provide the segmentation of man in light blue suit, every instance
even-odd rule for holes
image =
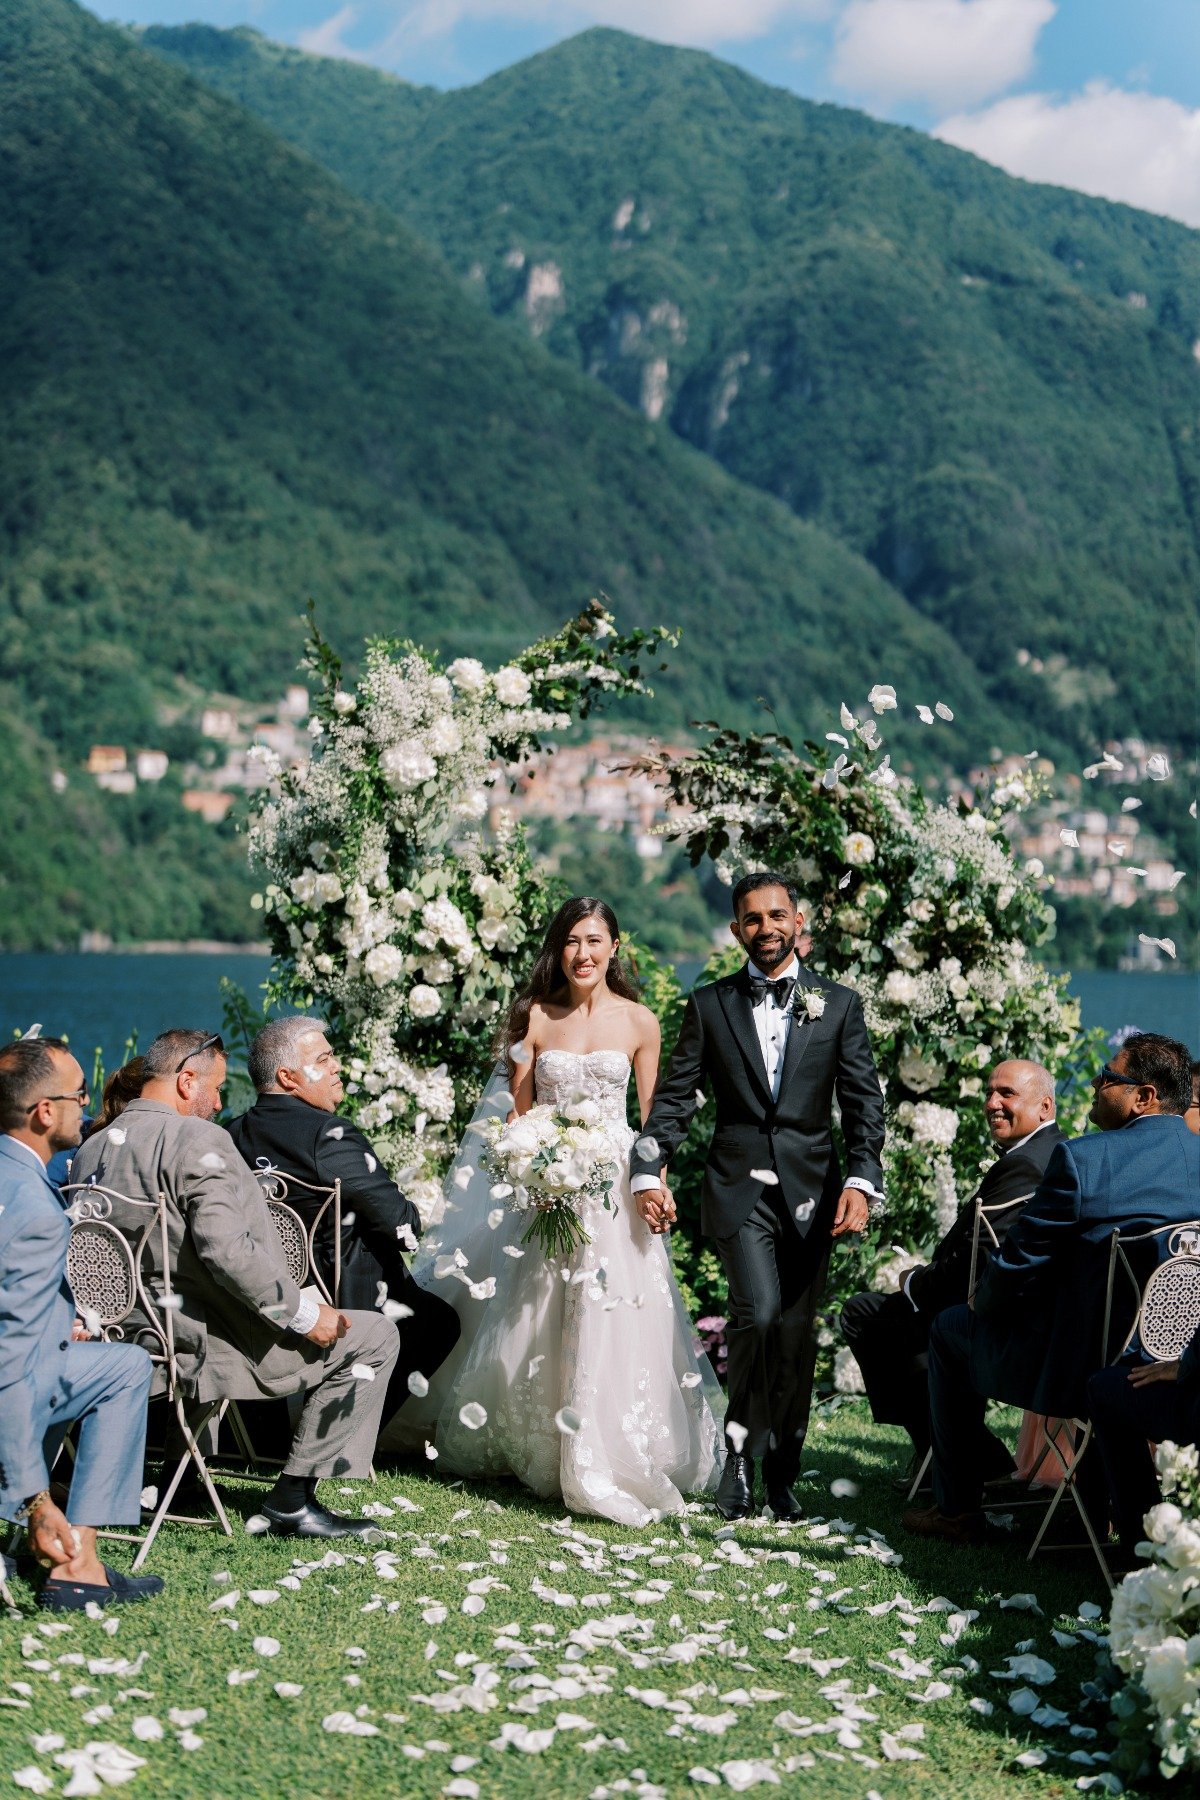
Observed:
[[[1118,1352],[1133,1321],[1137,1297],[1126,1282],[1115,1294],[1106,1344],[1105,1306],[1111,1237],[1145,1233],[1200,1217],[1200,1139],[1190,1131],[1183,1116],[1191,1101],[1191,1060],[1186,1045],[1156,1034],[1137,1034],[1095,1077],[1091,1120],[1101,1131],[1057,1145],[1036,1190],[985,1272],[972,1304],[942,1311],[930,1332],[929,1366],[935,1507],[905,1514],[904,1525],[915,1533],[956,1543],[978,1541],[984,1533],[981,1474],[971,1451],[989,1398],[1062,1420],[1088,1417],[1088,1380]],[[1078,1479],[1094,1489],[1100,1470],[1085,1456]]]
[[[38,1600],[44,1610],[65,1611],[147,1597],[163,1588],[159,1577],[130,1577],[101,1563],[96,1548],[96,1528],[139,1523],[147,1404],[153,1364],[140,1346],[75,1341],[76,1308],[64,1271],[71,1226],[45,1168],[54,1152],[78,1144],[80,1119],[88,1097],[81,1067],[60,1039],[22,1039],[0,1049],[0,1517],[26,1522],[32,1552],[50,1572]],[[49,1493],[50,1470],[69,1425],[80,1427],[65,1515]]]

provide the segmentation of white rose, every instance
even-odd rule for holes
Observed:
[[[873,839],[866,832],[856,831],[850,833],[845,840],[844,859],[851,866],[862,867],[874,860],[876,849]]]
[[[426,734],[426,741],[433,754],[440,757],[452,754],[461,748],[462,738],[458,725],[449,715],[441,714],[432,721]]]
[[[918,923],[929,923],[935,915],[935,909],[933,904],[929,899],[921,897],[915,899],[909,903],[906,909],[908,916]]]
[[[315,885],[317,898],[324,904],[332,904],[342,899],[344,894],[343,884],[337,876],[331,873],[325,873],[317,876]]]
[[[421,966],[421,973],[425,981],[435,986],[440,986],[451,980],[455,971],[454,966],[448,958],[438,955],[425,959]]]
[[[379,987],[383,987],[397,980],[404,970],[404,956],[398,948],[388,942],[374,945],[367,953],[363,965],[368,977]]]
[[[442,1003],[440,994],[437,989],[421,982],[412,988],[408,996],[408,1007],[413,1019],[427,1019],[436,1016],[441,1010]]]
[[[332,701],[333,710],[336,714],[344,716],[356,710],[357,702],[355,695],[344,690],[340,690],[334,693]]]
[[[494,687],[497,698],[503,705],[518,707],[526,705],[531,697],[532,685],[528,676],[521,670],[511,665],[497,671],[494,677]]]
[[[303,905],[310,905],[316,896],[318,877],[317,871],[311,868],[306,868],[292,882],[290,892],[293,899]]]
[[[1194,1704],[1200,1694],[1200,1669],[1189,1665],[1187,1644],[1182,1637],[1170,1636],[1147,1652],[1141,1672],[1141,1681],[1148,1695],[1162,1717],[1170,1718],[1180,1713],[1184,1707]]]
[[[489,806],[489,797],[483,789],[476,789],[462,796],[455,804],[453,811],[458,818],[466,820],[479,820],[486,816]]]
[[[487,675],[483,664],[476,659],[464,657],[457,659],[449,665],[447,672],[450,679],[459,690],[466,694],[478,695],[486,689]]]
[[[915,1048],[907,1047],[902,1051],[898,1064],[898,1071],[902,1082],[910,1091],[920,1094],[935,1088],[942,1080],[945,1074],[945,1065],[932,1058],[926,1058]]]
[[[402,791],[415,789],[436,776],[437,764],[418,738],[408,738],[388,747],[381,757],[381,767],[386,778],[393,787]]]
[[[914,976],[901,970],[894,970],[888,974],[884,982],[884,997],[894,1005],[903,1006],[913,1005],[919,995],[919,985]]]

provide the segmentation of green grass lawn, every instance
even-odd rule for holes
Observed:
[[[95,1742],[122,1746],[146,1760],[126,1790],[168,1800],[350,1796],[685,1795],[748,1786],[757,1764],[762,1786],[825,1797],[997,1796],[1017,1783],[1032,1795],[1063,1795],[1107,1765],[1069,1759],[1106,1748],[1105,1710],[1080,1692],[1097,1660],[1080,1604],[1107,1602],[1096,1567],[1077,1554],[1026,1561],[1018,1543],[975,1553],[906,1540],[888,1478],[900,1454],[900,1435],[875,1427],[858,1403],[815,1425],[802,1489],[813,1519],[789,1528],[758,1521],[731,1529],[705,1508],[640,1534],[589,1519],[570,1519],[513,1487],[466,1488],[414,1469],[347,1491],[327,1482],[321,1496],[332,1505],[383,1504],[380,1541],[324,1557],[323,1547],[188,1527],[165,1527],[148,1564],[168,1580],[164,1598],[102,1618],[65,1623],[34,1611],[27,1587],[17,1584],[23,1616],[0,1625],[0,1793],[32,1765],[61,1791],[72,1777],[54,1756]],[[997,1680],[1007,1656],[1032,1651],[1057,1669],[1051,1683]],[[1071,1722],[1035,1724],[1009,1707],[1024,1686]],[[264,1489],[246,1479],[220,1477],[232,1510],[250,1516]],[[1005,1597],[1036,1592],[1040,1612],[1003,1607]],[[857,1484],[855,1495],[830,1493],[839,1477]],[[132,1551],[121,1543],[105,1553],[125,1566]],[[363,1735],[327,1729],[335,1714]],[[1016,1760],[1031,1750],[1046,1756],[1038,1768]]]

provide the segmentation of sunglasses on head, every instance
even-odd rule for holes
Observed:
[[[183,1057],[174,1070],[175,1075],[182,1072],[189,1061],[207,1051],[214,1050],[223,1055],[224,1049],[223,1041],[220,1033],[212,1033],[197,1046]]]

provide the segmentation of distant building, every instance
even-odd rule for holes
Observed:
[[[239,725],[237,715],[232,708],[220,706],[206,706],[202,711],[200,723],[201,734],[206,738],[223,741],[231,740],[238,735]]]
[[[136,790],[137,778],[133,770],[123,769],[98,774],[95,779],[98,787],[112,793],[123,794],[131,794]]]
[[[95,776],[110,775],[124,771],[127,766],[127,755],[123,746],[93,744],[90,749],[86,767],[87,772]]]
[[[303,685],[293,684],[288,686],[278,708],[279,719],[295,721],[304,719],[308,713],[310,701],[308,691]]]
[[[231,792],[211,789],[185,789],[181,797],[184,809],[197,814],[210,824],[220,823],[227,815],[234,802],[234,796]]]
[[[156,749],[143,749],[136,752],[135,769],[137,780],[147,782],[157,782],[165,776],[169,766],[169,759],[166,752]]]

